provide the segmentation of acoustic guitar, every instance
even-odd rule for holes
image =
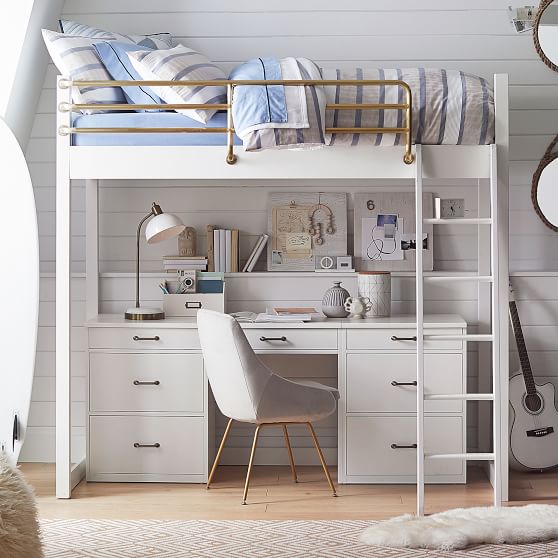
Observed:
[[[519,355],[520,365],[520,371],[510,378],[509,387],[510,421],[510,467],[521,470],[536,470],[540,471],[558,466],[558,412],[555,402],[555,388],[552,383],[540,384],[535,383],[533,376],[511,283],[510,284],[509,315]]]

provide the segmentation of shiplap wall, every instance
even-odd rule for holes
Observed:
[[[555,276],[525,272],[558,270],[558,245],[554,233],[544,228],[531,208],[529,193],[531,175],[550,140],[558,130],[558,76],[540,62],[534,50],[531,35],[515,35],[509,25],[506,12],[510,0],[423,0],[419,3],[413,0],[354,0],[340,5],[332,0],[204,1],[90,0],[66,0],[63,17],[125,33],[172,32],[178,41],[201,51],[226,70],[253,56],[307,56],[325,67],[387,67],[428,66],[460,69],[492,79],[494,72],[510,73],[511,121],[510,257],[512,270],[523,273],[515,281],[527,344],[531,350],[534,372],[551,378],[558,348],[558,300]],[[137,223],[154,199],[198,229],[200,251],[205,247],[204,229],[207,222],[240,229],[243,257],[266,225],[266,204],[268,191],[321,190],[355,192],[390,188],[411,189],[411,184],[354,183],[282,182],[245,184],[231,189],[227,183],[107,182],[100,186],[101,229],[102,311],[122,311],[133,299],[133,279],[134,236]],[[30,427],[22,458],[29,460],[54,460],[54,252],[55,67],[48,68],[27,153],[36,194],[40,230],[42,278],[39,343]],[[79,181],[74,185],[73,246],[75,278],[73,324],[74,423],[75,459],[84,453],[85,380],[84,281],[79,273],[84,271],[84,187]],[[229,279],[229,310],[264,309],[267,304],[303,301],[317,305],[332,278],[286,278],[245,276]],[[477,249],[477,234],[470,228],[449,227],[435,232],[435,269],[473,271]],[[441,286],[426,291],[426,311],[460,313],[473,327],[477,319],[476,288],[469,284]],[[299,357],[295,362],[275,359],[273,364],[295,376],[309,375],[309,370],[318,377],[332,382],[336,373],[335,362],[325,357],[318,362]],[[469,216],[477,215],[476,183],[427,183],[427,189],[443,197],[464,197]],[[394,312],[412,312],[415,304],[411,278],[395,278],[394,283]],[[175,251],[173,242],[143,249],[143,270],[158,271],[162,254]],[[330,459],[335,454],[336,430],[333,420],[321,425],[319,433]],[[158,301],[155,276],[142,277],[144,300]],[[236,436],[228,460],[244,458],[247,437]],[[468,372],[470,388],[474,390],[476,378],[476,348],[471,346]],[[469,447],[476,448],[476,413],[469,417]],[[283,450],[265,448],[270,460],[287,459]],[[304,446],[308,440],[296,437],[295,445]],[[349,203],[349,219],[352,224],[352,207]],[[279,446],[269,439],[265,446]],[[518,363],[513,353],[513,368]]]

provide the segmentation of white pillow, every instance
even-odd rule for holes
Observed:
[[[194,80],[206,81],[227,78],[222,70],[212,63],[204,56],[197,52],[182,45],[167,50],[141,51],[128,52],[128,57],[139,75],[145,80],[162,80],[166,81],[187,80]],[[184,85],[173,87],[151,87],[165,102],[172,104],[181,103],[226,103],[226,88],[222,86],[190,86]],[[208,110],[196,109],[180,109],[179,112],[202,123],[206,123],[217,111],[213,109]]]
[[[59,20],[60,30],[66,35],[86,37],[100,39],[104,41],[116,40],[123,42],[132,43],[154,49],[167,49],[172,47],[172,37],[170,33],[158,33],[146,35],[126,35],[107,31],[69,20]]]
[[[105,68],[98,56],[93,45],[104,40],[99,38],[95,39],[84,37],[67,35],[43,29],[42,33],[46,46],[51,57],[61,74],[74,80],[113,80]],[[89,87],[81,88],[73,87],[72,92],[72,97],[75,103],[94,103],[98,104],[117,103],[127,103],[121,87]],[[93,112],[97,113],[102,111],[83,111],[89,114]]]

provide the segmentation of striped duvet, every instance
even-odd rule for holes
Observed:
[[[395,69],[357,69],[350,70],[320,69],[322,79],[371,79],[388,80],[395,79],[404,81],[411,87],[413,98],[413,143],[423,144],[470,145],[480,145],[494,143],[494,112],[493,91],[485,79],[459,71],[425,68]],[[393,86],[327,86],[322,88],[326,96],[317,95],[314,87],[306,87],[306,100],[308,113],[309,127],[304,129],[275,128],[254,131],[242,139],[247,150],[288,147],[313,148],[325,145],[397,145],[405,143],[402,134],[325,134],[325,127],[398,127],[404,124],[404,112],[396,110],[379,110],[349,111],[325,110],[325,103],[400,103],[405,101],[404,90]]]

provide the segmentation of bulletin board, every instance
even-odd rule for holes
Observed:
[[[355,268],[360,271],[404,271],[415,270],[416,249],[418,244],[415,233],[415,201],[413,192],[391,192],[356,193],[354,197],[354,250]],[[433,271],[433,225],[423,225],[423,267],[425,271]],[[423,193],[423,218],[431,218],[433,214],[433,193]]]
[[[286,193],[269,193],[268,214],[268,230],[270,237],[268,244],[268,271],[314,271],[316,266],[316,257],[325,255],[336,256],[347,254],[347,201],[345,193]]]

